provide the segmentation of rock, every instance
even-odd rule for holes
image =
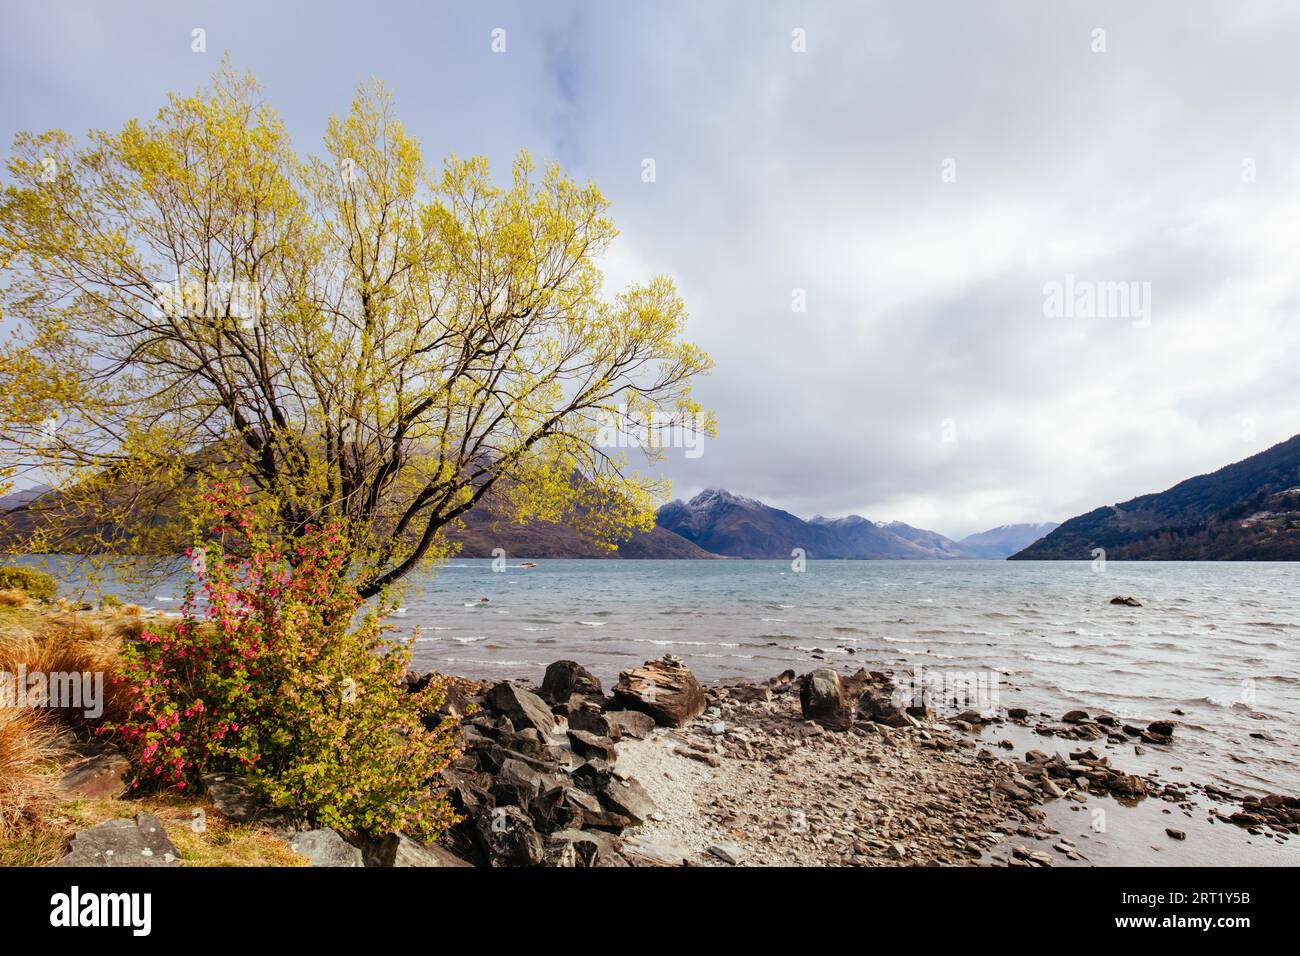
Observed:
[[[362,851],[346,842],[335,830],[325,828],[288,834],[286,842],[291,851],[308,859],[310,867],[363,867],[364,863]]]
[[[708,732],[711,736],[721,736],[727,731],[727,725],[724,721],[718,720],[709,725]]]
[[[894,699],[892,695],[877,691],[867,691],[859,698],[856,709],[856,716],[860,719],[897,728],[911,726],[911,721],[904,709]]]
[[[1009,708],[1007,712],[1008,718],[1014,720],[1026,720],[1028,716],[1028,709],[1016,707],[1017,708]]]
[[[545,855],[543,843],[527,814],[517,807],[507,806],[484,811],[475,820],[475,834],[480,848],[491,867],[540,865],[544,860]]]
[[[556,785],[557,778],[543,773],[523,761],[508,757],[502,764],[492,781],[491,794],[497,806],[518,806],[527,812],[533,800]]]
[[[634,779],[628,780],[612,784],[602,793],[600,798],[604,805],[612,811],[629,819],[632,825],[640,825],[659,811],[653,799],[640,783]]]
[[[1176,725],[1175,721],[1165,720],[1157,720],[1148,724],[1147,731],[1152,734],[1167,738],[1172,736]]]
[[[613,776],[611,766],[604,761],[597,759],[587,761],[573,770],[570,775],[575,785],[590,794],[599,794],[610,786]]]
[[[828,668],[819,668],[803,676],[800,680],[800,704],[803,717],[827,729],[841,731],[849,729],[853,721],[853,715],[846,701],[844,689],[838,673]]]
[[[365,854],[365,865],[373,867],[467,867],[473,865],[438,845],[425,845],[401,833],[391,833],[372,845]]]
[[[707,852],[717,858],[733,866],[741,864],[744,854],[743,848],[733,843],[724,842],[711,845],[707,848]]]
[[[603,698],[603,690],[600,680],[575,661],[563,660],[550,664],[545,672],[539,694],[543,700],[552,705],[567,702],[575,695],[586,697]]]
[[[972,710],[966,710],[957,715],[955,719],[973,726],[979,726],[986,722],[984,717],[978,711]]]
[[[549,841],[545,844],[543,865],[549,868],[574,868],[579,866],[577,851],[574,842],[566,840]]]
[[[106,750],[90,756],[70,768],[60,779],[59,788],[66,795],[90,799],[117,798],[127,789],[125,779],[131,764],[124,754],[115,750]]]
[[[624,839],[622,846],[622,853],[629,861],[639,865],[658,866],[683,866],[688,864],[694,855],[690,850],[676,844],[655,842],[639,837]]]
[[[485,699],[488,707],[494,711],[507,717],[516,729],[531,727],[546,737],[555,729],[556,721],[543,700],[532,692],[509,682],[500,682],[488,692]]]
[[[570,731],[583,731],[601,737],[617,740],[621,738],[622,734],[621,726],[607,714],[597,709],[584,707],[571,712],[568,718],[568,726]],[[650,722],[653,727],[653,721],[644,715],[640,715]]]
[[[642,666],[622,672],[613,692],[613,706],[647,713],[658,725],[679,727],[703,713],[706,703],[704,691],[688,668],[676,657],[669,655],[658,660],[648,661]]]
[[[576,787],[561,784],[533,801],[530,811],[537,828],[543,833],[552,833],[558,830],[571,829],[581,829],[588,814],[599,816],[604,811],[596,797]]]
[[[287,817],[283,812],[271,808],[264,799],[254,793],[247,778],[234,773],[209,773],[200,777],[204,789],[219,813],[231,822],[244,823],[260,820],[271,825],[287,826]]]
[[[1108,602],[1112,605],[1116,605],[1132,607],[1141,607],[1142,605],[1137,599],[1131,596],[1115,596]]]
[[[1170,838],[1181,841],[1186,839],[1186,832],[1168,826],[1165,831]]]
[[[772,689],[768,686],[749,684],[741,684],[730,688],[731,697],[740,702],[751,703],[769,703],[773,698]]]
[[[614,732],[607,735],[614,739],[620,739],[624,737],[630,737],[638,739],[645,739],[652,734],[656,725],[654,719],[647,714],[634,710],[612,711],[604,713],[612,731],[617,731],[617,737]]]
[[[1090,716],[1086,711],[1080,710],[1073,710],[1064,714],[1061,718],[1063,722],[1070,724],[1078,724],[1090,720]]]
[[[677,746],[673,751],[676,755],[688,758],[708,765],[712,767],[717,767],[721,765],[721,760],[716,754],[697,750],[690,747],[682,746]]]
[[[566,843],[571,844],[574,848],[577,867],[628,867],[629,863],[620,852],[622,845],[617,838],[609,834],[597,831],[585,831],[577,829],[567,829],[551,834],[547,844],[547,855],[557,852],[554,848]]]
[[[53,864],[60,867],[170,867],[179,865],[179,852],[167,835],[161,820],[152,814],[142,812],[131,818],[111,820],[74,834],[67,854]]]
[[[570,730],[567,735],[575,755],[584,760],[597,759],[613,764],[617,759],[617,751],[612,740],[580,730]]]

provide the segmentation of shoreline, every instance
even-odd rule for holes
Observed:
[[[1156,806],[1159,842],[1146,852],[1175,854],[1198,843],[1215,823],[1217,840],[1239,847],[1255,863],[1295,863],[1277,857],[1300,829],[1300,799],[1276,797],[1269,807],[1249,804],[1253,798],[1211,786],[1162,782],[1158,771],[1134,775],[1113,764],[1106,750],[1129,745],[1127,735],[1105,734],[1106,724],[1076,713],[1061,722],[1011,709],[1016,717],[937,716],[881,709],[892,684],[887,674],[861,671],[841,682],[849,688],[843,709],[863,712],[862,699],[877,719],[854,719],[845,727],[839,717],[801,699],[808,675],[799,679],[790,671],[768,681],[733,681],[704,687],[701,713],[631,738],[608,739],[615,775],[627,775],[658,808],[658,813],[622,831],[617,846],[636,865],[1092,865],[1092,845],[1151,840],[1152,826],[1137,827],[1124,814],[1141,806],[1148,817]],[[1036,746],[1016,755],[1010,732],[1071,741],[1065,753],[1045,753]],[[558,714],[570,710],[569,721],[557,724],[556,735],[570,731],[574,714],[595,715],[589,699],[551,707]],[[492,686],[544,689],[555,667],[578,671],[595,680],[574,662],[556,662],[541,684],[501,682]],[[1151,729],[1131,728],[1146,746],[1172,746],[1172,727],[1162,742]],[[471,726],[487,728],[502,718],[489,712],[470,719]],[[644,668],[661,668],[674,658],[646,662]],[[594,726],[591,716],[577,716],[580,726]]]
[[[437,674],[451,685],[441,713],[460,722],[461,755],[430,787],[446,792],[465,819],[428,848],[395,834],[380,842],[327,831],[304,831],[260,805],[233,774],[208,775],[203,797],[123,798],[126,758],[111,746],[72,744],[64,758],[59,788],[68,820],[96,825],[70,831],[41,850],[40,863],[71,859],[82,865],[116,865],[77,851],[78,839],[104,840],[108,824],[142,812],[177,841],[163,855],[183,864],[208,860],[183,827],[192,812],[212,812],[221,825],[244,828],[264,864],[369,865],[815,865],[1123,865],[1135,862],[1297,865],[1300,801],[1295,796],[1259,797],[1210,784],[1169,781],[1160,769],[1134,767],[1156,751],[1175,761],[1181,740],[1176,722],[1164,720],[1137,727],[1107,715],[1072,711],[1059,716],[1006,706],[993,713],[936,713],[927,706],[902,706],[891,671],[839,672],[820,662],[802,676],[791,669],[767,680],[731,679],[700,685],[684,660],[668,655],[622,671],[611,689],[575,661],[553,661],[541,680],[487,681]],[[150,617],[121,612],[69,612],[90,626],[113,630]],[[407,685],[418,688],[436,675],[408,671]],[[134,837],[130,828],[108,834],[114,840]]]

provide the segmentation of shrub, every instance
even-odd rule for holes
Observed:
[[[51,575],[40,570],[21,566],[0,566],[0,590],[20,589],[33,599],[44,601],[52,601],[57,594],[57,583]]]
[[[190,789],[201,774],[215,769],[242,772],[275,805],[318,824],[350,832],[381,833],[398,829],[427,840],[456,819],[445,799],[430,792],[431,780],[456,756],[454,727],[433,717],[445,691],[437,683],[418,693],[408,693],[400,683],[409,662],[409,646],[388,639],[380,608],[365,609],[346,573],[348,547],[336,527],[310,529],[289,544],[273,543],[260,532],[244,491],[237,485],[219,485],[203,497],[211,526],[209,544],[190,553],[206,598],[206,615],[198,617],[193,589],[188,590],[180,619],[172,629],[148,629],[124,650],[123,686],[130,716],[112,725],[135,758],[135,787]]]

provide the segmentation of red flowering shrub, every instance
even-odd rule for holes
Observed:
[[[128,717],[106,727],[119,735],[133,757],[136,786],[183,789],[194,786],[201,774],[216,770],[240,771],[274,804],[316,824],[351,832],[381,833],[397,829],[427,839],[455,820],[448,803],[430,793],[430,780],[456,756],[454,726],[431,717],[445,692],[435,681],[421,693],[408,693],[400,683],[409,662],[409,647],[387,638],[380,608],[365,609],[347,575],[346,543],[335,527],[310,531],[283,547],[260,532],[242,487],[218,484],[203,498],[210,525],[209,542],[190,551],[191,562],[207,599],[203,616],[198,615],[193,588],[188,589],[181,617],[174,627],[147,630],[138,642],[126,648],[119,688],[125,695]]]

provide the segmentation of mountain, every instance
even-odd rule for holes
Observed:
[[[818,516],[809,519],[808,523],[830,529],[836,536],[837,544],[833,550],[866,558],[889,559],[915,559],[930,557],[913,542],[896,533],[887,526],[856,515],[831,519]]]
[[[541,522],[518,525],[504,521],[495,513],[493,497],[489,495],[482,504],[463,516],[463,528],[447,530],[448,539],[460,545],[459,557],[490,558],[494,549],[501,547],[510,558],[636,558],[687,559],[716,557],[668,530],[656,526],[651,531],[636,534],[612,552],[598,547],[575,530],[563,525]],[[45,494],[54,494],[53,504],[57,509],[58,495],[45,485],[12,492],[0,499],[0,548],[13,545],[42,525],[40,514],[31,507]],[[86,550],[96,530],[103,534],[110,530],[88,523],[74,526],[62,540],[63,549],[72,552]]]
[[[1104,548],[1108,558],[1139,560],[1300,560],[1300,434],[1260,453],[1211,473],[1188,479],[1160,493],[1145,495],[1070,519],[1054,531],[1012,557],[1027,560],[1089,559],[1094,548]]]
[[[937,532],[916,528],[899,521],[879,523],[879,527],[912,544],[926,553],[926,556],[938,559],[947,559],[968,557],[961,550],[957,543]]]
[[[925,559],[962,557],[955,544],[937,533],[915,529],[900,523],[878,524],[856,515],[834,519],[817,516],[808,521],[754,499],[743,497],[721,489],[708,489],[686,502],[675,501],[659,509],[658,524],[706,550],[723,556],[756,559],[788,559],[797,547],[810,559]]]
[[[998,559],[1006,558],[1024,549],[1057,528],[1060,524],[1053,522],[1044,523],[1028,523],[1005,525],[962,538],[957,544],[963,554],[975,558]]]
[[[956,542],[938,533],[897,522],[874,522],[859,515],[831,518],[818,515],[806,520],[757,500],[719,489],[708,489],[686,502],[677,500],[660,508],[653,530],[635,535],[612,552],[598,547],[569,526],[545,522],[515,525],[498,514],[493,494],[463,517],[464,528],[447,529],[447,537],[460,546],[460,557],[487,558],[499,547],[511,558],[705,559],[709,558],[790,559],[798,547],[811,559],[872,559],[917,560],[1003,557],[1038,537],[1052,525],[1012,525],[996,529]],[[39,512],[30,508],[46,489],[31,489],[0,498],[0,548],[40,526]],[[83,550],[93,528],[87,527],[82,534],[74,526],[65,543],[65,550]]]
[[[502,548],[510,558],[596,558],[693,559],[718,557],[668,529],[657,526],[650,531],[636,534],[613,552],[599,548],[572,528],[547,522],[534,522],[524,525],[511,524],[501,520],[493,512],[490,504],[470,510],[463,518],[465,528],[448,531],[447,538],[461,545],[460,558],[491,558],[494,548]]]

